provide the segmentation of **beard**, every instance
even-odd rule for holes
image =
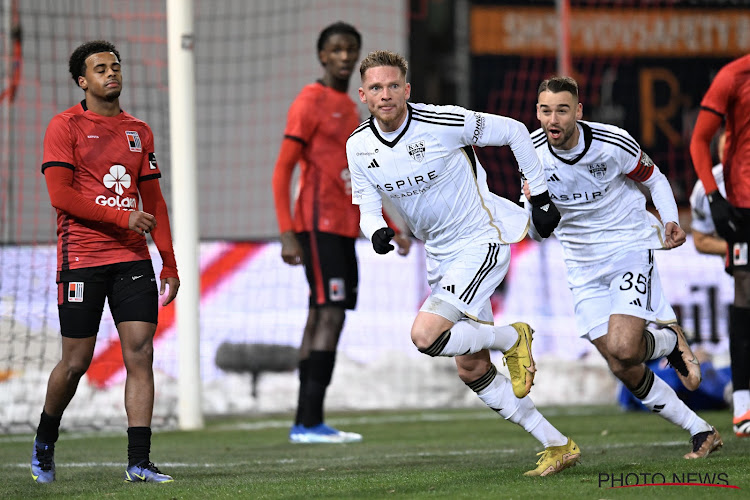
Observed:
[[[117,89],[106,94],[104,98],[106,102],[113,102],[118,99],[121,93],[121,90]]]

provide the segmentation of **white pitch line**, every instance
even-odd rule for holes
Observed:
[[[312,457],[308,458],[286,458],[271,460],[252,460],[228,463],[159,462],[159,466],[166,468],[202,468],[235,467],[254,465],[268,465],[316,463],[321,463],[321,457]],[[481,455],[498,455],[524,453],[530,453],[534,450],[513,448],[502,448],[504,449],[486,450],[471,449],[436,452],[392,453],[382,455],[382,458],[400,460],[415,458],[443,457]],[[58,462],[56,467],[71,468],[97,467],[114,468],[124,468],[126,463],[100,462]],[[362,455],[340,455],[335,457],[328,457],[324,459],[325,464],[347,463],[363,459]],[[606,449],[637,447],[642,447],[642,443],[626,444],[621,442],[609,445],[599,446],[590,446],[585,449],[596,451]],[[664,442],[651,443],[651,446],[661,447],[684,446],[686,441],[668,441]],[[28,462],[22,463],[8,464],[9,467],[26,468],[30,466]]]

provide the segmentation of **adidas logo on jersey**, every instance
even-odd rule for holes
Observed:
[[[455,285],[445,285],[447,286],[443,286],[442,288],[451,293],[455,294]]]
[[[376,160],[374,158],[373,160],[368,166],[368,168],[379,168],[380,166]]]
[[[552,174],[547,180],[547,182],[551,182],[560,181],[560,179],[556,174]]]
[[[639,298],[637,298],[630,302],[631,305],[639,306],[637,307],[642,307],[642,304]]]

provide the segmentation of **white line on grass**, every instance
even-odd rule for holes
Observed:
[[[415,458],[422,458],[456,456],[485,455],[495,455],[525,453],[529,452],[528,448],[504,448],[492,450],[480,450],[472,449],[435,452],[394,453],[382,455],[382,458],[392,460],[403,460]],[[290,464],[311,462],[320,463],[320,457],[305,458],[265,460],[253,460],[230,463],[214,463],[160,462],[158,466],[166,468],[198,468],[237,467],[251,465],[269,465]],[[114,468],[120,468],[125,467],[125,462],[59,462],[56,467],[71,468],[101,467]],[[596,451],[607,449],[638,447],[642,447],[642,443],[625,444],[624,442],[600,446],[588,446],[587,450]],[[326,457],[325,462],[329,464],[350,462],[364,459],[361,455]],[[681,446],[685,445],[685,440],[673,441],[651,443],[650,446],[663,447]],[[22,463],[8,464],[12,467],[25,468],[30,466],[28,462]]]

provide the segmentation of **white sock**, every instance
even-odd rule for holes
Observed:
[[[496,327],[471,320],[460,320],[450,330],[450,334],[444,346],[437,352],[440,347],[442,336],[424,352],[433,356],[455,356],[475,353],[485,349],[500,350],[504,352],[514,345],[518,339],[518,334],[512,326]]]
[[[510,325],[503,326],[494,326],[495,340],[491,349],[499,350],[504,353],[508,351],[518,340],[518,332]]]
[[[491,409],[506,419],[521,426],[539,441],[546,448],[550,446],[558,446],[567,444],[568,439],[552,426],[535,407],[531,399],[527,396],[521,399],[515,398],[511,383],[504,375],[497,373],[494,364],[489,372],[478,380],[467,385],[475,391],[480,399]]]
[[[704,431],[710,431],[711,427],[707,422],[702,419],[683,402],[669,385],[660,378],[654,374],[653,384],[650,390],[647,394],[641,401],[648,409],[665,419],[681,427],[689,432],[691,436]]]
[[[744,390],[733,391],[733,417],[737,418],[741,417],[750,410],[750,390]]]
[[[674,331],[669,328],[658,328],[652,325],[644,331],[644,335],[646,338],[647,346],[650,341],[649,338],[649,333],[653,339],[653,352],[650,357],[647,357],[647,360],[659,359],[668,355],[673,351],[677,344],[677,336]]]

